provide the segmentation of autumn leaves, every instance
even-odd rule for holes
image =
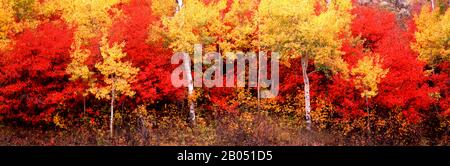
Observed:
[[[312,128],[321,111],[337,112],[332,122],[354,125],[348,121],[367,116],[369,109],[381,121],[388,117],[387,112],[415,121],[432,108],[440,113],[448,112],[448,96],[449,24],[450,13],[445,8],[432,10],[427,6],[413,18],[409,18],[410,24],[401,26],[393,13],[377,7],[363,7],[349,0],[326,1],[309,0],[184,0],[182,6],[175,1],[157,0],[52,0],[42,1],[20,0],[1,0],[0,31],[1,67],[0,86],[0,106],[3,117],[28,121],[50,123],[58,111],[58,118],[70,114],[97,115],[106,108],[110,108],[109,113],[138,108],[147,108],[187,100],[192,122],[197,115],[196,110],[211,109],[202,105],[213,102],[212,107],[227,110],[245,109],[243,98],[258,101],[262,89],[250,87],[215,89],[195,88],[193,77],[188,85],[188,90],[171,86],[171,72],[177,67],[169,63],[174,52],[187,52],[193,62],[182,68],[195,78],[197,70],[195,64],[199,58],[194,57],[194,44],[202,44],[201,55],[215,51],[224,59],[251,52],[280,52],[280,95],[272,101],[276,105],[267,110],[278,112],[286,111],[282,104],[289,105],[303,114],[302,118],[307,120],[307,128]],[[289,95],[303,99],[288,104],[280,102]],[[120,104],[122,109],[113,110]]]

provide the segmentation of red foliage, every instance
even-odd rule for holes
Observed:
[[[151,103],[158,100],[169,99],[171,100],[183,98],[184,93],[183,89],[173,87],[170,80],[171,72],[176,66],[170,65],[170,60],[172,52],[163,48],[163,42],[148,44],[146,41],[148,37],[149,26],[153,23],[157,21],[158,18],[152,15],[151,2],[144,0],[132,0],[127,4],[123,4],[121,8],[124,14],[124,18],[114,23],[111,30],[111,42],[125,42],[126,44],[124,50],[127,54],[127,60],[131,61],[133,65],[140,68],[140,71],[137,77],[138,80],[132,84],[132,88],[137,92],[137,104]]]
[[[358,60],[364,56],[364,49],[367,49],[374,53],[378,54],[383,59],[382,64],[383,68],[389,69],[388,73],[378,86],[378,95],[374,98],[369,100],[366,106],[365,99],[360,96],[361,92],[355,89],[352,78],[348,80],[343,79],[340,75],[335,75],[328,84],[323,80],[326,80],[322,73],[315,73],[311,76],[312,84],[312,93],[314,98],[325,98],[335,106],[343,117],[365,116],[364,111],[367,105],[371,110],[375,109],[377,114],[385,114],[389,111],[402,111],[409,122],[416,123],[420,121],[420,112],[428,110],[433,101],[429,94],[435,90],[427,86],[424,71],[424,63],[417,60],[417,54],[413,52],[409,46],[411,40],[411,36],[408,32],[401,29],[395,20],[395,16],[393,13],[372,7],[364,7],[358,6],[352,11],[356,16],[351,27],[352,33],[354,37],[360,36],[364,40],[364,44],[359,46],[353,46],[348,42],[345,43],[342,49],[345,53],[344,58],[351,68],[356,64]]]
[[[367,48],[378,47],[379,41],[390,35],[389,33],[393,33],[391,31],[397,27],[394,13],[385,10],[372,7],[358,6],[353,9],[353,13],[357,16],[352,23],[351,29],[354,36],[361,35],[362,38],[368,40],[364,43],[364,47]]]
[[[208,93],[209,98],[209,102],[214,103],[214,106],[219,109],[215,109],[211,106],[209,106],[205,109],[218,111],[220,112],[222,111],[232,113],[236,113],[238,107],[241,101],[234,100],[237,96],[237,94],[233,88],[229,88],[223,87],[218,88],[216,87],[217,88],[204,89],[205,93]]]
[[[308,69],[313,107],[318,108],[315,101],[324,100],[331,105],[341,118],[349,119],[367,116],[366,107],[379,117],[385,118],[390,115],[402,115],[407,122],[418,123],[424,119],[430,111],[435,111],[450,118],[450,79],[449,62],[438,64],[433,73],[428,76],[423,72],[427,67],[425,63],[418,60],[417,55],[409,46],[414,40],[415,25],[413,21],[408,20],[408,30],[403,30],[397,21],[395,14],[386,10],[373,7],[356,6],[353,10],[355,17],[351,26],[352,37],[359,37],[364,40],[363,44],[354,44],[349,40],[344,42],[342,49],[345,54],[343,58],[352,69],[361,58],[370,53],[378,54],[382,60],[382,66],[390,71],[378,86],[378,95],[366,101],[361,95],[361,90],[355,88],[354,77],[344,78],[341,74],[331,75],[327,67],[315,66],[311,61]],[[69,76],[65,70],[71,60],[70,54],[74,31],[61,21],[44,22],[35,29],[28,29],[14,37],[15,44],[10,52],[1,52],[0,67],[0,120],[9,119],[19,119],[25,122],[37,123],[52,121],[51,117],[57,112],[71,108],[81,110],[80,93],[86,90],[87,84],[82,81],[69,81]],[[136,82],[132,82],[132,87],[136,92],[136,96],[127,103],[127,108],[139,105],[149,105],[186,99],[186,88],[174,88],[171,83],[171,72],[177,66],[170,63],[172,52],[164,46],[163,40],[157,43],[146,43],[149,36],[149,27],[161,20],[152,13],[150,0],[132,0],[128,3],[124,3],[117,6],[122,10],[124,17],[115,21],[109,32],[110,42],[126,42],[124,50],[128,56],[124,59],[140,69]],[[236,88],[206,88],[201,91],[203,96],[197,101],[201,109],[211,110],[215,109],[233,112],[249,101],[238,101]],[[280,80],[279,104],[286,104],[287,97],[302,96],[303,82],[300,59],[292,59],[289,67],[281,64],[279,76]],[[91,70],[95,70],[94,64],[98,62],[100,58],[98,41],[102,34],[98,34],[86,47],[92,53],[87,64]],[[92,104],[93,96],[88,96],[86,100],[88,107],[85,114],[99,117],[104,103]],[[248,12],[239,16],[243,18],[251,18],[253,13]],[[319,3],[315,6],[317,13],[325,9]],[[227,7],[222,14],[229,11],[232,0],[228,0]],[[253,96],[256,96],[256,88],[250,88]],[[206,4],[216,0],[204,0]],[[224,23],[229,26],[236,26],[231,23]],[[95,119],[91,119],[89,123],[95,123]],[[433,98],[430,94],[439,94]],[[120,102],[125,103],[126,96]]]
[[[73,92],[76,87],[69,81],[65,69],[70,60],[70,47],[73,41],[73,31],[69,28],[60,20],[55,22],[46,22],[40,25],[35,29],[27,29],[15,38],[15,45],[12,51],[6,53],[2,53],[2,59],[0,63],[0,113],[7,118],[20,119],[26,122],[47,122],[51,120],[51,116],[55,111],[63,106],[65,101],[72,99],[76,97]]]
[[[450,63],[448,62],[444,62],[436,66],[437,71],[428,78],[428,82],[429,81],[431,85],[430,86],[434,88],[439,94],[437,101],[434,106],[438,106],[442,112],[439,112],[445,117],[450,118]]]

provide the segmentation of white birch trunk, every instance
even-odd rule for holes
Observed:
[[[186,79],[188,82],[188,95],[190,96],[193,94],[194,90],[193,80],[191,72],[190,58],[189,60],[188,55],[185,55],[184,58],[184,68],[186,71]],[[194,103],[193,101],[189,101],[189,121],[190,119],[191,123],[195,123],[195,117],[196,119]]]
[[[308,64],[308,57],[306,56],[302,56],[301,63],[302,67],[302,71],[304,82],[304,87],[305,105],[305,112],[306,124],[306,128],[307,130],[311,130],[311,118],[310,114],[311,110],[310,99],[310,91],[309,80],[307,72]]]
[[[191,72],[191,68],[190,61],[187,54],[187,56],[183,56],[186,58],[184,60],[185,64],[184,68],[186,71],[186,79],[188,82],[188,95],[190,96],[193,94],[194,90],[193,80]],[[189,103],[189,119],[192,124],[195,124],[195,120],[196,116],[195,113],[195,109],[194,102],[190,101],[188,101]],[[183,1],[181,0],[176,0],[177,4],[176,14],[177,13],[181,10],[181,9],[183,6]]]
[[[258,63],[257,69],[258,67],[257,74],[257,103],[258,101],[257,106],[257,110],[259,113],[260,109],[260,66],[261,68],[260,60],[261,56],[260,58],[260,52],[258,52],[257,65]]]
[[[368,98],[369,97],[365,96],[366,108],[368,114],[367,121],[368,138],[367,142],[370,146],[371,142],[371,135],[370,120],[370,110],[368,104]]]
[[[435,8],[435,4],[434,0],[431,0],[431,6],[434,11]]]
[[[113,128],[114,112],[113,107],[114,107],[115,91],[115,79],[112,86],[111,95],[112,95],[111,102],[110,118],[110,135],[112,139],[113,136]]]
[[[85,116],[86,108],[86,102],[85,98],[86,98],[83,93],[83,116]]]
[[[181,0],[176,0],[177,5],[176,12],[177,14],[179,11],[183,5],[183,1]]]

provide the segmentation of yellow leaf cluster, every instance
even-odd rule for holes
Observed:
[[[67,73],[71,74],[71,79],[74,80],[79,78],[88,79],[92,73],[90,72],[88,67],[85,63],[90,55],[90,51],[82,47],[88,45],[91,39],[99,36],[99,34],[106,33],[111,26],[114,19],[121,16],[121,11],[113,6],[127,1],[125,0],[49,0],[41,4],[40,14],[48,17],[52,15],[60,13],[63,20],[64,20],[76,29],[74,36],[74,42],[72,46],[72,55],[71,53],[72,60],[67,69],[66,68]]]
[[[156,16],[170,16],[174,14],[177,7],[176,1],[160,0],[152,0],[152,6],[151,6],[153,14]]]
[[[120,13],[118,9],[114,8],[114,5],[125,2],[124,0],[50,0],[43,3],[41,11],[43,15],[52,15],[60,11],[64,20],[72,25],[77,27],[77,30],[75,34],[75,38],[78,45],[86,44],[87,40],[97,36],[100,33],[102,29],[111,26],[112,22],[109,11],[116,13]]]
[[[280,52],[283,59],[295,58],[299,56],[306,56],[314,59],[315,63],[328,65],[336,70],[347,70],[344,62],[341,58],[342,53],[340,49],[342,42],[340,35],[344,34],[349,31],[349,26],[353,17],[350,12],[352,5],[351,0],[346,0],[332,1],[325,11],[316,14],[315,8],[316,0],[279,0],[275,1],[267,0],[261,0],[259,9],[260,33],[260,41],[263,48]]]
[[[217,41],[216,34],[221,30],[220,21],[220,11],[226,7],[226,2],[224,1],[213,2],[209,4],[205,4],[200,0],[184,0],[184,6],[173,16],[162,16],[162,26],[165,31],[165,38],[170,43],[169,46],[175,52],[183,52],[194,53],[194,44],[203,44],[206,51],[216,51],[213,45],[210,45]]]
[[[417,31],[415,34],[416,42],[412,44],[412,48],[419,53],[419,58],[432,66],[437,64],[443,61],[450,61],[450,10],[447,9],[445,13],[443,14],[440,13],[439,9],[431,10],[429,6],[424,6],[421,11],[420,15],[415,16],[414,20],[417,26]]]
[[[231,5],[230,11],[226,13],[223,19],[223,32],[224,32],[221,36],[222,40],[219,41],[219,45],[223,52],[228,52],[243,51],[245,52],[255,50],[259,45],[257,38],[257,33],[258,21],[257,12],[259,3],[258,0],[235,0]]]
[[[35,13],[38,9],[38,5],[39,5],[38,1],[34,0],[13,0],[15,13],[16,18],[20,21],[23,20],[25,20],[33,18]]]
[[[92,73],[89,70],[88,66],[83,63],[86,62],[90,54],[90,51],[85,49],[81,49],[77,48],[79,49],[74,49],[74,50],[71,55],[70,55],[72,59],[72,63],[69,64],[66,69],[71,75],[71,80],[75,80],[81,78],[85,80],[87,80]]]
[[[14,17],[14,13],[12,8],[12,4],[10,0],[0,0],[0,51],[4,50],[7,46],[10,41],[7,37],[10,30],[13,29],[13,25],[15,24]]]
[[[54,116],[53,117],[53,122],[55,125],[56,126],[63,129],[66,129],[67,126],[64,124],[64,121],[62,117],[58,115],[60,114],[58,113]]]
[[[4,51],[8,49],[11,42],[7,35],[12,35],[21,32],[26,28],[35,28],[38,24],[38,20],[32,18],[32,13],[38,9],[38,5],[35,1],[29,0],[0,0],[0,51]]]
[[[102,62],[96,64],[95,66],[100,72],[104,78],[104,83],[107,85],[102,87],[94,86],[88,90],[93,94],[99,99],[110,99],[111,90],[114,89],[115,93],[119,94],[123,94],[129,96],[134,96],[135,92],[131,88],[130,83],[135,82],[135,77],[139,71],[139,69],[131,66],[133,65],[129,62],[122,62],[121,59],[127,56],[122,50],[126,43],[119,44],[115,43],[111,46],[109,44],[106,38],[107,37],[103,37],[101,43],[101,53],[103,60]]]
[[[377,87],[381,80],[381,79],[385,77],[388,72],[388,69],[383,69],[381,65],[381,61],[379,56],[366,56],[359,60],[356,67],[351,70],[351,75],[356,77],[355,80],[355,84],[356,88],[364,90],[361,94],[362,97],[366,97],[369,98],[373,97],[377,95],[378,88]]]

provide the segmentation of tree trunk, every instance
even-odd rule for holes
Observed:
[[[260,66],[261,68],[260,63],[260,52],[258,52],[257,61],[258,66],[256,67],[258,68],[257,73],[257,110],[259,113],[260,109]]]
[[[366,110],[368,114],[367,121],[368,139],[367,141],[368,145],[371,145],[371,133],[370,118],[370,111],[368,103],[368,98],[369,97],[365,96],[365,100]]]
[[[431,6],[434,11],[435,8],[435,4],[434,0],[431,0]]]
[[[184,56],[185,58],[184,60],[185,64],[184,68],[186,71],[186,78],[188,82],[188,96],[190,96],[193,94],[194,90],[193,79],[191,73],[191,69],[190,62],[189,58],[186,58],[189,56]],[[195,123],[195,117],[196,119],[194,103],[193,101],[188,101],[189,103],[189,119],[192,125],[196,124]],[[181,9],[183,6],[183,1],[181,0],[176,0],[177,4],[176,14],[177,13],[181,10]],[[189,60],[189,64],[188,62]]]
[[[310,113],[311,109],[310,100],[310,93],[309,80],[307,72],[308,64],[308,59],[307,54],[306,56],[302,56],[301,63],[302,67],[302,71],[304,82],[304,87],[305,105],[305,109],[306,125],[306,129],[310,131],[311,129],[311,118]]]
[[[176,0],[177,5],[176,12],[177,13],[178,13],[180,9],[181,9],[183,5],[183,1],[181,0]]]
[[[113,125],[114,113],[113,109],[114,105],[115,93],[115,79],[112,86],[111,95],[112,95],[111,102],[110,118],[110,135],[112,139],[113,136]]]
[[[186,79],[188,82],[188,95],[190,98],[194,91],[193,80],[191,72],[190,58],[189,60],[188,55],[183,56],[185,57],[184,62],[185,60],[184,66],[185,64],[184,68],[186,71]],[[192,124],[195,124],[195,117],[196,119],[194,103],[193,101],[188,101],[189,103],[189,119]]]
[[[83,94],[83,116],[85,116],[86,108],[85,96]]]

